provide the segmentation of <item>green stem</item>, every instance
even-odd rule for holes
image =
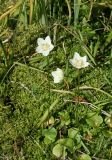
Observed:
[[[95,90],[102,93],[106,95],[110,98],[112,99],[112,95],[106,92],[105,91],[98,88],[96,88],[92,87],[85,86],[78,88],[81,90],[85,90],[83,89],[87,90],[85,89],[90,90]]]
[[[48,99],[49,106],[51,103],[51,93],[50,89],[51,91],[50,86],[50,81],[48,76],[48,87],[49,97],[49,101]],[[48,126],[49,128],[49,123],[50,115],[50,111],[48,107]],[[49,57],[47,57],[47,62],[49,68]]]
[[[68,25],[70,25],[71,21],[72,14],[71,9],[70,2],[67,0],[65,0],[67,4],[69,14],[68,19]]]
[[[77,88],[78,100],[78,105],[79,103],[80,90],[79,88],[80,86],[80,70],[78,70],[78,80],[77,78],[78,81],[77,86],[78,84]]]
[[[1,40],[0,39],[0,44],[4,54],[4,59],[5,65],[7,68],[8,65],[7,54],[3,44]]]
[[[55,100],[45,112],[43,116],[42,116],[38,125],[39,128],[43,122],[48,118],[49,114],[54,108],[58,103],[59,102],[59,98]]]
[[[80,8],[81,0],[74,0],[74,29],[76,27],[78,20],[79,12]]]
[[[80,89],[79,91],[80,81],[80,70],[78,68],[78,73],[77,82],[77,86],[76,95],[77,93],[76,97],[78,97],[75,99],[77,99],[76,104],[75,107],[76,105],[75,110],[75,117],[77,124],[78,122],[78,113],[79,101]]]

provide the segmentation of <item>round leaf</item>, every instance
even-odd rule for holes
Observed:
[[[52,151],[55,156],[59,158],[60,157],[62,156],[63,150],[62,146],[59,144],[58,144],[54,146],[53,151]]]
[[[91,160],[91,157],[87,154],[82,154],[79,159],[80,160]]]
[[[87,117],[86,122],[90,125],[88,126],[95,127],[99,127],[101,123],[102,124],[103,123],[103,119],[100,115],[93,113],[89,113],[88,115],[88,119]]]
[[[78,134],[78,130],[70,128],[68,131],[68,134],[69,138],[73,138],[72,139]]]
[[[56,142],[71,149],[73,149],[74,145],[74,141],[70,138],[62,138],[64,139],[60,139]]]
[[[48,139],[52,141],[55,141],[55,139],[57,135],[57,130],[55,128],[52,128],[48,129],[44,129],[42,133],[43,135],[44,136]]]

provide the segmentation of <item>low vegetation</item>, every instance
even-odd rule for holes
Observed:
[[[111,0],[92,0],[88,1],[82,0],[73,1],[67,0],[64,1],[60,0],[18,0],[0,0],[0,159],[3,160],[64,160],[112,160],[112,72],[112,51],[111,47],[112,37],[112,4]],[[45,42],[46,37],[49,39]]]

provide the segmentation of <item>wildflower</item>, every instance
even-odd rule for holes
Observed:
[[[56,69],[58,70],[51,72],[53,73],[51,73],[54,78],[54,83],[59,83],[63,80],[64,76],[64,74],[62,70],[58,68]]]
[[[45,39],[41,38],[37,38],[39,39],[37,41],[38,45],[36,49],[37,53],[41,53],[45,56],[48,56],[49,52],[54,48],[53,43],[52,45],[51,40],[49,36],[48,35]]]
[[[75,52],[74,55],[73,59],[70,59],[70,63],[75,67],[78,69],[84,68],[88,66],[89,64],[89,62],[87,62],[87,56],[82,57],[78,54],[80,53]]]

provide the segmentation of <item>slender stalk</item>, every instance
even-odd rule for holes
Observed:
[[[85,90],[83,89],[87,90],[85,89],[90,90],[95,90],[102,93],[106,95],[110,98],[112,99],[112,95],[106,92],[105,91],[98,88],[96,88],[92,87],[85,86],[78,88],[81,90]]]
[[[1,40],[0,41],[0,45],[2,49],[4,54],[4,58],[5,66],[8,66],[7,54],[3,44]]]
[[[78,70],[78,77],[77,81],[78,81],[77,85],[77,89],[78,99],[78,103],[79,105],[79,101],[80,91],[79,86],[80,88],[80,70]]]
[[[41,18],[40,20],[41,24],[42,25],[48,26],[48,16],[46,8],[46,2],[43,0],[40,1],[40,5],[41,7],[40,8],[41,12],[40,10]]]
[[[89,21],[91,17],[91,13],[92,11],[94,0],[90,0],[90,9],[89,13],[88,20]]]
[[[76,89],[77,96],[77,100],[76,104],[75,115],[76,121],[78,124],[78,115],[77,117],[78,113],[78,109],[80,101],[79,102],[80,89],[79,90],[80,84],[80,70],[78,68],[78,72],[77,83],[77,91]]]
[[[51,101],[51,93],[50,89],[51,91],[50,86],[50,81],[48,76],[48,86],[49,98],[48,103],[50,107]],[[49,128],[49,124],[50,114],[50,109],[48,107],[48,126]],[[49,68],[49,57],[47,57],[47,62]]]
[[[58,103],[59,102],[59,98],[55,100],[45,112],[43,116],[42,116],[38,125],[39,128],[41,124],[46,120],[49,115],[49,114]]]
[[[16,39],[15,41],[16,37],[16,27],[13,31],[12,42],[12,44],[10,43],[12,49],[11,50],[11,54],[9,54],[9,65],[11,66],[13,64],[14,60],[14,56],[16,45]]]
[[[53,42],[56,47],[56,41],[57,39],[56,40],[57,36],[56,38],[57,34],[57,30],[58,26],[56,25],[55,24],[54,28],[53,41]]]
[[[71,21],[72,14],[71,9],[71,8],[70,4],[68,0],[66,0],[67,5],[69,14],[68,19],[68,25],[70,25]]]
[[[28,27],[27,14],[27,9],[26,2],[24,2],[23,7],[24,19],[24,24],[26,30]]]
[[[85,86],[81,86],[83,87],[79,87],[79,90],[95,90],[106,95],[110,98],[112,99],[112,95],[103,90],[102,90],[98,88],[91,87]],[[62,90],[51,89],[51,91],[63,94],[69,94],[75,96],[75,95],[74,91],[70,91]]]
[[[2,84],[7,76],[11,70],[15,65],[14,63],[8,70],[3,77],[1,81],[1,85]]]
[[[52,92],[54,92],[62,94],[69,94],[75,96],[74,92],[63,90],[61,90],[51,89]]]
[[[74,29],[76,27],[78,19],[80,6],[81,2],[81,0],[74,0]]]
[[[30,9],[29,20],[29,24],[33,23],[32,22],[33,9],[33,0],[29,0],[30,5]]]
[[[66,70],[65,74],[67,78],[68,74],[68,58],[65,46],[64,42],[62,43],[65,56],[64,54],[65,57],[66,65]]]

